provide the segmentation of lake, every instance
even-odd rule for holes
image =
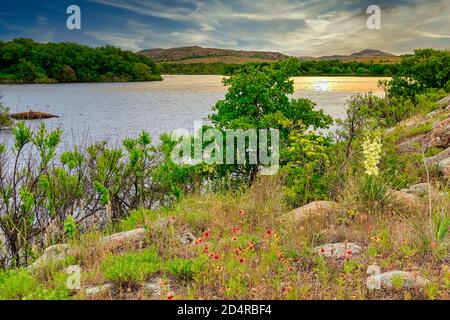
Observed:
[[[67,144],[91,142],[105,139],[118,141],[127,136],[136,136],[143,129],[148,131],[156,141],[161,133],[183,128],[192,130],[195,121],[205,120],[216,101],[223,98],[227,88],[221,84],[222,76],[208,75],[165,75],[162,82],[116,83],[50,84],[14,85],[0,85],[0,92],[3,96],[3,102],[14,112],[33,110],[59,115],[59,118],[44,120],[49,128],[61,127],[63,131],[63,143]],[[317,106],[335,118],[344,117],[346,101],[354,94],[372,92],[377,95],[383,95],[382,90],[377,87],[378,80],[387,78],[365,77],[294,77],[295,96],[308,98],[316,102]],[[0,135],[1,140],[8,140],[10,133],[2,131]],[[33,127],[40,122],[31,121]]]

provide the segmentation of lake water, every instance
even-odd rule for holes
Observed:
[[[44,120],[49,128],[59,127],[63,128],[63,138],[64,144],[91,142],[104,139],[118,141],[127,136],[136,136],[142,129],[147,130],[156,141],[160,134],[182,128],[192,130],[194,121],[205,120],[215,102],[223,98],[227,88],[221,84],[222,76],[206,75],[166,75],[162,82],[116,83],[5,85],[0,85],[0,92],[3,96],[3,102],[14,112],[33,110],[46,112],[61,116],[57,118]],[[335,118],[340,118],[344,116],[346,102],[352,95],[371,91],[378,96],[384,94],[377,86],[378,80],[384,78],[366,77],[295,77],[295,97],[306,97],[316,102],[317,106]],[[1,140],[7,140],[10,134],[4,130],[0,135]],[[40,122],[30,121],[33,127]]]

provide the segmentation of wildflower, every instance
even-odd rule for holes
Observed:
[[[213,259],[215,260],[219,260],[220,256],[218,254],[214,254]]]
[[[242,208],[241,210],[240,208],[239,213],[241,216],[244,216],[245,212]]]
[[[366,174],[370,176],[377,176],[379,173],[378,165],[381,155],[381,149],[382,145],[381,140],[381,135],[379,131],[369,131],[366,135],[363,142],[362,146],[363,152],[365,159],[363,163],[366,170]]]
[[[168,300],[172,300],[174,297],[174,296],[173,292],[168,292],[167,297]]]
[[[274,234],[274,238],[277,242],[278,241],[280,240],[280,236],[278,234]]]
[[[237,237],[233,237],[232,240],[235,241],[237,240]]]
[[[376,237],[372,237],[371,240],[377,243],[380,242],[381,239],[377,236]]]
[[[241,257],[239,260],[239,263],[243,264],[245,261],[245,259]]]
[[[206,254],[207,253],[209,249],[208,246],[204,246],[203,250]]]
[[[267,229],[266,232],[266,236],[269,237],[271,236],[272,232],[270,229]]]
[[[238,255],[239,255],[241,250],[239,248],[235,248],[234,251],[235,254]]]
[[[203,235],[204,235],[205,239],[206,238],[210,237],[211,233],[210,231],[205,231]]]
[[[213,258],[215,254],[216,253],[212,252],[208,255],[212,258]]]
[[[293,272],[295,268],[292,266],[291,266],[287,269],[292,272],[292,270]]]
[[[171,217],[172,221],[176,221],[176,217],[174,216]]]
[[[319,251],[320,254],[324,254],[325,252],[325,250],[322,246]]]
[[[249,250],[252,251],[254,251],[254,246],[252,245],[253,246],[249,246]]]
[[[201,243],[202,242],[202,238],[200,238],[202,237],[198,238],[195,240],[195,244],[197,245]]]

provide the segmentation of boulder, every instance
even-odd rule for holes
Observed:
[[[389,189],[388,191],[388,195],[394,200],[404,205],[411,206],[415,206],[419,203],[420,199],[416,194],[403,191],[401,191]]]
[[[372,265],[368,267],[367,272],[369,274],[374,274],[367,278],[366,282],[366,286],[368,290],[378,290],[382,288],[388,289],[409,288],[420,287],[424,286],[430,282],[426,279],[413,272],[401,271],[397,270],[381,273],[380,267],[376,265]]]
[[[181,244],[186,245],[193,243],[196,239],[195,236],[188,232],[185,232],[178,234],[177,237],[178,240]]]
[[[315,201],[306,205],[293,210],[286,214],[285,217],[288,219],[292,219],[297,221],[301,221],[306,219],[310,217],[321,217],[333,214],[342,212],[343,210],[337,202],[331,201]]]
[[[343,258],[358,255],[362,252],[362,248],[359,244],[349,242],[339,243],[325,244],[314,248],[314,253],[324,256],[328,258]]]
[[[450,157],[447,158],[442,160],[438,163],[438,167],[441,172],[445,175],[450,177]]]
[[[101,239],[101,243],[106,246],[113,247],[118,247],[126,243],[135,242],[139,242],[145,240],[145,239],[147,235],[147,231],[143,228],[139,228],[127,231],[113,234],[108,236],[106,236]]]
[[[63,262],[68,256],[69,250],[70,248],[68,244],[59,244],[48,247],[44,252],[37,260],[27,267],[28,270],[34,271],[46,266],[50,264],[57,264]]]

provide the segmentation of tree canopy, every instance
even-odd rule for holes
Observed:
[[[158,68],[151,58],[111,46],[94,48],[74,43],[39,43],[29,39],[20,38],[7,42],[0,41],[0,82],[93,82],[126,81],[140,81],[161,80]]]

